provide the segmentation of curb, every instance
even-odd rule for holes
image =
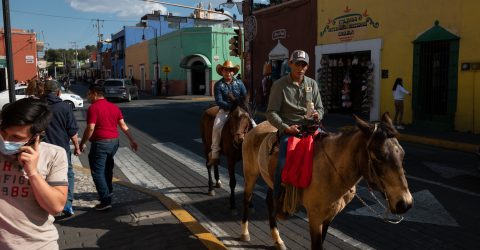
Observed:
[[[403,141],[406,142],[426,145],[438,147],[451,150],[461,151],[469,153],[474,153],[478,151],[478,146],[473,144],[452,141],[434,138],[425,137],[423,136],[419,136],[408,134],[404,134],[400,133],[399,141]],[[355,126],[344,126],[339,128],[339,132],[344,130],[353,128]]]
[[[113,182],[120,185],[130,188],[143,193],[154,197],[158,199],[183,225],[199,240],[210,250],[226,250],[227,248],[216,236],[211,233],[206,229],[187,211],[180,205],[160,192],[153,191],[143,187],[127,182],[121,180],[117,178],[113,177]],[[74,165],[74,169],[82,171],[83,173],[90,174],[90,170],[78,165]]]
[[[158,199],[164,206],[168,208],[173,215],[192,232],[194,236],[198,238],[209,250],[227,250],[226,246],[215,236],[206,229],[187,211],[180,205],[161,193],[154,191],[148,189],[137,185],[116,179],[114,182],[121,185],[134,189],[138,191],[152,196]]]

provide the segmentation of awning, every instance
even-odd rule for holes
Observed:
[[[200,54],[193,54],[188,56],[187,56],[182,59],[180,63],[180,67],[183,68],[188,69],[192,67],[188,65],[187,65],[190,60],[191,59],[196,57],[200,57],[205,63],[207,68],[211,68],[211,63],[209,59],[205,56]]]
[[[269,60],[283,60],[289,58],[289,50],[279,42],[281,41],[279,39],[278,42],[276,46],[270,51],[269,56]]]

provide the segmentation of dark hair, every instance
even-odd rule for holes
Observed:
[[[104,96],[105,89],[104,88],[103,84],[93,83],[95,84],[90,84],[89,89],[90,91],[94,92],[98,95],[100,96]]]
[[[402,78],[397,78],[395,81],[394,85],[393,86],[392,91],[395,91],[397,87],[397,85],[403,86],[403,82]]]
[[[28,98],[24,98],[9,104],[4,107],[0,115],[1,120],[0,127],[2,130],[12,126],[17,126],[32,125],[30,132],[34,135],[39,133],[45,130],[49,124],[52,116],[52,114],[47,104],[41,100],[36,98],[30,97]]]

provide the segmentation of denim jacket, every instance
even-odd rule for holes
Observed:
[[[228,84],[224,82],[223,78],[221,79],[215,83],[214,88],[214,95],[216,104],[222,109],[226,111],[229,111],[231,106],[231,102],[228,97],[228,94],[231,92],[235,98],[244,97],[248,94],[245,87],[242,81],[234,78],[231,84]]]

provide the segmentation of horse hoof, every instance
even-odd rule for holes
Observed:
[[[238,215],[238,212],[236,208],[231,208],[231,214],[235,216]]]
[[[250,241],[250,235],[248,234],[242,234],[240,238],[241,241],[245,241],[246,242]]]
[[[218,181],[215,186],[217,188],[221,188],[222,184],[221,181]]]
[[[209,196],[215,196],[215,190],[210,190],[208,193]]]
[[[274,244],[276,245],[275,246],[277,250],[287,250],[287,249],[284,243],[279,244],[278,242]]]

